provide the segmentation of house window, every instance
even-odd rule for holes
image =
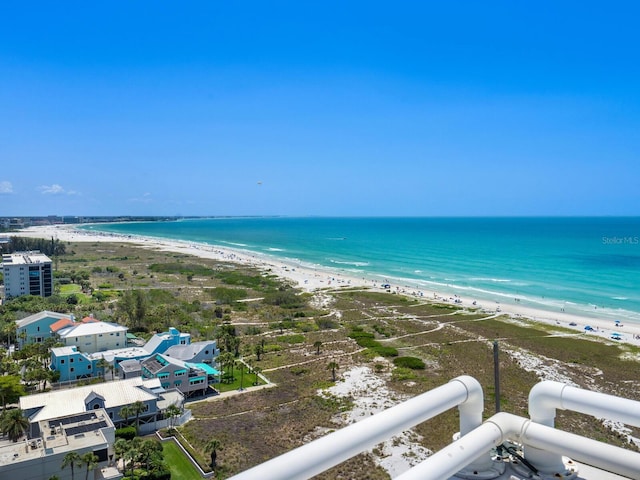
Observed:
[[[71,367],[70,370],[70,372],[74,372],[74,367]]]
[[[74,363],[74,358],[70,358],[70,363]]]
[[[38,333],[40,331],[40,327],[38,325],[37,329]]]
[[[64,359],[60,359],[60,363],[63,364],[65,363],[65,360]]]
[[[174,385],[176,386],[180,386],[182,382],[181,380],[176,380],[175,382],[174,380]]]
[[[97,404],[94,404],[92,408],[95,410],[96,409],[97,409],[101,408],[100,404],[96,403]]]

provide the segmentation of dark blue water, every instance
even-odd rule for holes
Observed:
[[[434,290],[505,302],[519,298],[522,304],[547,310],[612,317],[640,323],[640,218],[581,218],[230,218],[95,225],[87,228],[125,234],[133,234],[204,243],[246,250],[297,261],[320,268],[328,267],[371,278],[386,278],[397,284],[410,285],[428,292]]]

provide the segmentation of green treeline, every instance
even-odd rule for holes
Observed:
[[[11,253],[25,251],[32,251],[37,250],[48,256],[64,255],[66,252],[66,248],[64,243],[57,239],[51,238],[50,240],[46,239],[37,238],[15,237],[16,236],[10,238],[9,242],[0,247],[0,251],[3,253]]]

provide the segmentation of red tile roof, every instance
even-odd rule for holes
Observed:
[[[55,333],[63,328],[74,325],[74,322],[67,318],[64,318],[57,321],[50,326],[51,331]]]

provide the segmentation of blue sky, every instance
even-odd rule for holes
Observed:
[[[0,9],[0,216],[48,215],[640,215],[640,34],[637,2],[509,1],[499,2],[343,2],[250,2],[5,2]]]

